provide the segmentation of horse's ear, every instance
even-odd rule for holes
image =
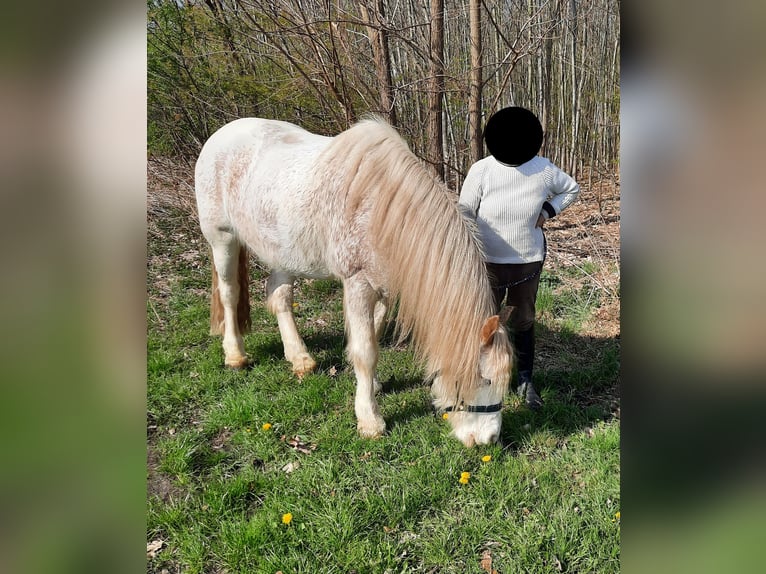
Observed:
[[[501,311],[499,315],[499,320],[501,325],[505,325],[509,319],[514,308],[515,307],[509,306],[505,306]]]
[[[482,346],[486,346],[490,344],[493,338],[499,327],[500,323],[500,318],[498,315],[494,315],[487,319],[487,320],[482,328],[481,335],[481,340]]]

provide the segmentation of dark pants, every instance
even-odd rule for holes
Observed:
[[[535,304],[543,262],[537,262],[525,264],[497,264],[487,262],[487,269],[492,284],[496,307],[499,312],[505,300],[505,305],[513,307],[510,319],[510,324],[519,383],[531,382],[534,359],[534,338]]]

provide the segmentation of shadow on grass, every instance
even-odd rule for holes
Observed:
[[[410,376],[398,377],[394,375],[383,381],[381,381],[382,385],[381,393],[386,394],[393,394],[426,386],[423,377],[415,375]]]
[[[303,338],[309,352],[317,362],[317,370],[324,371],[334,367],[338,368],[345,363],[345,338],[343,333],[329,332],[310,334]],[[276,361],[285,361],[283,343],[278,333],[265,337],[261,336],[256,338],[251,336],[246,342],[246,350],[251,358],[254,365]],[[289,364],[285,363],[289,369]]]
[[[509,389],[510,399],[506,401],[503,417],[503,433],[501,439],[507,449],[515,450],[534,432],[543,429],[560,438],[585,429],[600,421],[619,417],[619,339],[584,336],[572,332],[552,330],[538,323],[536,329],[537,347],[534,382],[544,401],[544,406],[537,412],[530,411],[515,394],[516,383],[515,372]],[[388,415],[387,422],[390,428],[433,412],[429,393],[421,402],[411,404]],[[422,378],[415,376],[404,376],[383,381],[383,393],[393,394],[425,386]],[[396,345],[397,341],[390,325],[385,333],[381,344]]]
[[[260,338],[256,342],[246,341],[246,351],[250,357],[252,362],[250,366],[253,367],[261,363],[266,363],[271,362],[276,359],[279,360],[284,360],[284,352],[281,340],[277,335],[276,337]]]
[[[344,372],[348,367],[348,363],[345,356],[345,336],[341,331],[329,331],[310,334],[303,338],[309,352],[317,363],[315,373]]]
[[[398,404],[395,409],[388,409],[385,416],[387,427],[387,433],[390,434],[393,429],[400,425],[404,425],[413,420],[421,418],[425,416],[435,416],[429,395],[421,400],[413,401],[409,401],[405,404]],[[422,385],[422,382],[417,383]]]
[[[515,395],[516,382],[515,373],[510,386],[510,407],[507,400],[503,418],[503,433],[501,439],[507,449],[515,450],[534,432],[544,428],[560,438],[591,426],[600,420],[608,420],[619,415],[619,340],[615,338],[600,338],[584,336],[563,330],[554,331],[538,323],[536,327],[536,351],[534,384],[544,401],[544,406],[537,412],[529,411]],[[351,372],[345,353],[345,334],[336,330],[310,333],[305,336],[305,343],[317,362],[317,372],[327,372],[332,369]],[[412,402],[388,413],[387,420],[389,429],[413,419],[433,413],[429,395],[421,401]],[[278,334],[250,342],[248,350],[254,361],[284,360],[282,344]],[[395,374],[382,381],[382,395],[394,395],[420,387],[425,387],[422,377],[415,374]],[[384,333],[380,344],[383,351],[396,347],[398,341],[391,321]]]
[[[536,327],[536,349],[534,383],[544,402],[543,407],[537,411],[531,411],[525,407],[521,399],[514,396],[512,400],[514,407],[504,412],[502,440],[506,450],[515,451],[534,432],[543,429],[560,438],[590,427],[599,421],[619,418],[619,339],[584,336],[565,331],[553,331],[538,323]],[[515,373],[511,383],[510,393],[515,393],[516,382]]]

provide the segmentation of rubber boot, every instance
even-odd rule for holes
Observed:
[[[514,341],[518,379],[517,393],[525,402],[526,406],[532,410],[537,410],[542,406],[543,402],[533,385],[532,379],[535,343],[534,327],[529,329],[515,334]]]

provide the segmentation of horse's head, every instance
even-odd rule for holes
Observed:
[[[437,409],[446,412],[447,418],[453,429],[453,434],[467,447],[498,442],[500,438],[502,415],[501,411],[504,397],[507,391],[511,372],[513,352],[507,333],[503,326],[511,308],[506,308],[501,314],[490,317],[483,326],[479,339],[478,368],[474,379],[462,385],[462,399],[456,401],[454,392],[450,392],[450,386],[439,375],[434,380],[432,391],[434,395],[434,404]]]

